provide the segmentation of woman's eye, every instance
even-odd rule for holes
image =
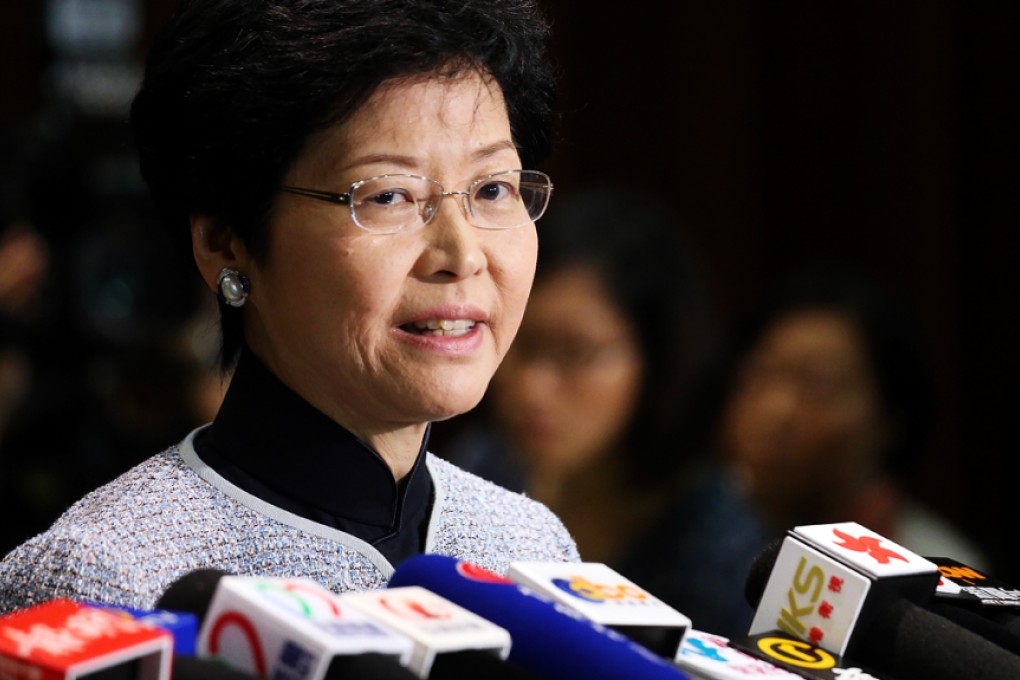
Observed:
[[[488,201],[496,201],[514,196],[515,190],[513,186],[505,182],[490,182],[480,186],[475,193],[475,200]]]
[[[362,204],[370,204],[378,206],[394,206],[406,203],[413,203],[414,199],[408,190],[403,189],[393,189],[375,193],[364,198]]]

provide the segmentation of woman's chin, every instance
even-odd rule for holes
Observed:
[[[471,411],[479,404],[484,393],[484,389],[469,389],[465,390],[435,391],[431,393],[423,400],[422,409],[427,416],[424,420],[432,422],[447,420]]]

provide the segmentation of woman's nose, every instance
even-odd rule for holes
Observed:
[[[465,194],[458,192],[445,193],[435,208],[429,208],[434,214],[422,216],[431,218],[422,230],[426,244],[418,264],[420,275],[427,277],[439,275],[456,279],[466,278],[481,273],[487,266],[487,257],[481,241],[481,230],[470,223]]]

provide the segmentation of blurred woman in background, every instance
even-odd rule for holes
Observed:
[[[797,525],[853,520],[923,555],[950,557],[975,566],[987,566],[984,553],[943,518],[911,496],[911,482],[922,475],[933,418],[933,387],[925,347],[909,308],[871,278],[853,272],[815,268],[794,275],[777,287],[739,334],[732,369],[720,405],[718,449],[769,526],[777,535]]]
[[[703,420],[696,396],[712,359],[716,340],[713,319],[700,265],[685,239],[684,228],[671,209],[650,194],[616,187],[594,187],[571,197],[561,197],[545,219],[535,284],[517,340],[496,374],[478,418],[453,439],[451,456],[464,466],[528,493],[555,510],[575,538],[583,560],[605,563],[692,618],[696,628],[726,635],[745,634],[752,612],[742,595],[749,565],[767,539],[730,481],[705,456],[696,435]]]

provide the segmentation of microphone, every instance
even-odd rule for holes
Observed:
[[[947,557],[926,557],[936,564],[940,575],[933,602],[927,608],[977,633],[1016,654],[1020,654],[1020,617],[1016,614],[1020,606],[1020,591],[981,570]]]
[[[682,640],[691,626],[691,619],[646,591],[605,564],[591,562],[577,563],[520,561],[511,563],[508,572],[509,578],[548,599],[553,600],[587,618],[628,637],[663,657],[676,661],[680,654]]]
[[[0,678],[35,680],[71,680],[85,675],[144,680],[170,680],[173,638],[167,631],[138,622],[129,616],[61,598],[44,602],[0,617]]]
[[[612,630],[581,617],[575,611],[540,596],[530,589],[469,563],[438,554],[424,554],[407,559],[397,567],[390,581],[390,587],[421,586],[508,630],[512,640],[508,659],[546,680],[563,680],[569,678],[584,678],[588,680],[677,680],[689,677],[664,659]]]
[[[776,629],[841,655],[854,651],[855,632],[864,628],[871,617],[894,599],[903,598],[920,603],[931,598],[939,578],[936,565],[854,522],[795,527],[783,540],[748,631],[752,635]]]
[[[224,663],[216,660],[206,659],[194,656],[179,656],[174,659],[172,674],[172,680],[256,680],[257,676],[231,667]]]
[[[162,609],[143,610],[119,605],[90,601],[84,603],[128,616],[139,622],[168,631],[173,637],[173,653],[175,658],[183,656],[191,656],[195,654],[198,632],[198,617],[193,613],[182,611],[173,611]]]
[[[695,676],[707,680],[742,680],[748,678],[756,680],[794,680],[800,676],[730,645],[728,638],[695,629],[688,632],[683,641],[677,660],[677,664]],[[859,676],[858,680],[865,680]]]
[[[948,558],[936,557],[925,557],[936,565],[941,577],[935,590],[933,599],[928,600],[925,608],[958,624],[1015,654],[1020,654],[1020,617],[1013,614],[1017,591],[979,570]],[[756,606],[782,543],[781,538],[767,546],[756,558],[752,564],[746,584],[745,594],[751,606]]]
[[[484,677],[488,680],[533,680],[536,675],[506,660],[512,644],[510,634],[502,627],[420,586],[406,586],[367,591],[343,593],[340,597],[341,602],[357,608],[377,622],[411,639],[413,647],[408,668],[423,678],[453,680]]]
[[[1020,677],[1020,658],[978,634],[923,607],[931,603],[939,574],[934,564],[854,522],[796,527],[781,542],[767,547],[751,567],[745,590],[749,603],[757,608],[746,640],[734,643],[755,655],[764,648],[754,640],[779,633],[791,638],[904,680],[915,677],[931,680],[961,677],[991,679]]]
[[[1004,620],[1016,619],[1020,606],[1020,590],[1011,586],[981,570],[950,558],[941,557],[926,558],[936,564],[941,577],[935,592],[936,599],[988,614],[1001,614]]]
[[[411,654],[411,642],[376,623],[357,609],[341,604],[337,596],[310,579],[232,576],[217,570],[205,569],[187,574],[170,586],[157,603],[159,608],[178,611],[189,611],[199,617],[200,629],[197,650],[200,659],[219,659],[238,671],[260,677],[311,680],[336,680],[369,677],[385,680],[407,680],[418,677],[404,666]]]

